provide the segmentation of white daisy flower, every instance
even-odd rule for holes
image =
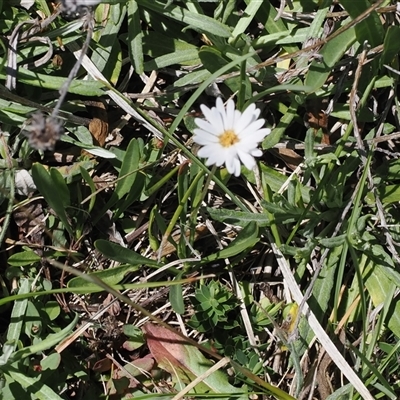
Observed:
[[[216,107],[209,108],[204,105],[200,106],[206,120],[196,118],[195,123],[198,128],[194,129],[193,141],[203,147],[197,153],[199,157],[206,158],[206,166],[213,165],[220,166],[225,164],[229,173],[239,177],[241,170],[241,162],[247,167],[247,169],[252,170],[256,164],[254,157],[258,157],[262,155],[262,151],[257,148],[258,144],[267,135],[272,131],[267,128],[260,128],[265,124],[265,119],[257,119],[260,113],[254,104],[251,104],[243,113],[235,109],[235,104],[233,100],[229,100],[225,108],[221,98],[217,98],[216,103]]]

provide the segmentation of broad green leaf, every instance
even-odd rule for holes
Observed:
[[[138,166],[139,166],[140,156],[139,144],[136,139],[132,139],[128,146],[124,157],[119,175],[119,180],[117,183],[115,190],[115,194],[119,199],[132,190],[133,185],[136,178]]]
[[[376,11],[372,11],[367,18],[359,22],[355,26],[355,31],[358,42],[362,45],[366,40],[369,45],[373,47],[377,46],[383,42],[384,33],[382,23]],[[346,10],[352,19],[356,19],[358,17],[366,10],[371,7],[371,3],[367,0],[341,0],[341,4]]]
[[[258,21],[262,24],[267,32],[272,34],[284,32],[288,30],[287,26],[284,19],[278,17],[278,12],[270,1],[262,1],[260,7],[256,13],[256,17]],[[284,49],[288,54],[299,49],[295,46],[285,45],[287,46],[283,46]],[[250,5],[252,3],[256,3],[252,0],[245,0],[246,5]]]
[[[113,260],[123,263],[133,265],[143,265],[155,267],[159,267],[160,266],[156,260],[149,259],[140,255],[132,250],[123,247],[117,244],[108,241],[106,240],[100,239],[95,242],[96,249],[100,251],[103,255]]]
[[[190,50],[194,57],[192,60],[181,60],[180,63],[184,65],[192,65],[200,63],[199,57],[196,53],[198,50],[197,46],[178,39],[172,38],[164,34],[158,32],[148,31],[150,32],[145,31],[147,32],[143,32],[143,52],[153,58],[157,58],[168,55],[169,56],[183,54],[190,54]]]
[[[256,223],[258,227],[265,227],[270,225],[270,220],[266,214],[261,214],[249,212],[244,212],[232,210],[225,209],[207,208],[207,211],[213,220],[214,220],[240,226],[243,227],[247,226],[251,222]]]
[[[122,152],[123,158],[116,187],[111,197],[107,203],[94,219],[95,224],[102,217],[104,213],[112,207],[128,193],[129,193],[136,189],[134,184],[137,178],[138,169],[140,160],[140,147],[137,139],[132,139],[129,144],[125,152]],[[123,210],[116,209],[115,218],[117,218]]]
[[[319,52],[322,57],[322,60],[314,60],[311,64],[304,83],[307,86],[313,87],[310,93],[320,88],[325,83],[333,68],[352,44],[356,41],[356,34],[353,26],[342,33],[325,44]]]
[[[169,300],[174,311],[178,314],[182,315],[186,312],[183,297],[182,285],[175,285],[170,287],[169,298]]]
[[[204,69],[200,69],[200,70],[193,71],[185,75],[181,78],[175,81],[173,86],[176,87],[186,87],[184,86],[200,83],[207,79],[211,74],[208,70]]]
[[[47,315],[50,321],[52,321],[56,319],[60,314],[61,311],[60,306],[57,301],[50,301],[52,300],[48,301],[44,304],[42,309]]]
[[[400,186],[397,184],[393,185],[391,185],[379,186],[379,197],[383,204],[387,204],[396,203],[400,201]]]
[[[208,263],[215,260],[232,257],[238,254],[242,253],[246,250],[254,246],[259,240],[259,235],[258,228],[255,222],[251,222],[242,229],[234,240],[225,248],[217,252],[206,257],[202,257],[201,264]]]
[[[335,281],[337,268],[339,264],[338,260],[341,254],[343,246],[330,249],[327,260],[314,284],[312,295],[308,301],[310,308],[312,309],[319,321],[323,322],[333,294],[333,289]],[[300,331],[300,335],[303,340],[304,338],[305,343],[309,343],[315,335],[306,321],[299,325]],[[304,342],[299,340],[297,346],[304,346]]]
[[[140,268],[135,265],[125,265],[98,271],[90,273],[86,273],[87,276],[94,276],[100,279],[105,283],[111,286],[113,286],[121,282],[127,273],[136,271]],[[86,286],[91,288],[99,286],[94,283],[90,283],[85,279],[79,276],[71,279],[68,283],[68,288],[84,287]]]
[[[394,284],[387,275],[384,270],[384,267],[378,264],[370,262],[365,268],[363,275],[366,277],[364,282],[370,296],[375,307],[377,307],[384,303],[387,298],[387,294],[391,292]],[[397,337],[400,337],[400,300],[395,300],[389,317],[388,326]]]
[[[265,180],[268,184],[271,189],[274,193],[278,192],[287,180],[287,177],[274,169],[269,167],[266,165],[261,163],[260,165],[262,174],[263,174]],[[301,193],[303,198],[303,202],[308,204],[310,200],[310,190],[302,185],[301,187]]]
[[[40,364],[43,370],[55,370],[60,367],[61,360],[61,356],[58,352],[54,352],[49,355],[41,360]]]
[[[12,266],[24,266],[33,264],[40,261],[41,257],[31,250],[26,250],[28,251],[24,251],[17,253],[13,254],[8,258],[7,263]]]
[[[70,195],[69,190],[67,186],[63,177],[58,170],[54,168],[50,168],[50,176],[53,182],[53,190],[56,190],[58,193],[62,202],[64,208],[66,208],[70,206]]]
[[[65,206],[69,204],[69,193],[68,188],[66,188],[65,182],[61,181],[59,172],[55,170],[49,174],[41,164],[37,163],[32,166],[32,177],[40,193],[42,194],[49,205],[56,213],[65,227],[72,237],[74,237],[74,233],[69,223],[65,210]],[[64,197],[63,195],[67,193],[68,195]]]
[[[400,26],[389,26],[386,32],[384,41],[383,50],[380,61],[380,66],[383,67],[383,65],[390,65],[395,57],[400,53],[400,42],[398,39],[400,36]]]
[[[249,3],[248,4],[243,13],[242,19],[241,17],[236,25],[232,33],[232,35],[234,38],[245,32],[248,27],[252,22],[256,13],[257,13],[262,4],[262,1],[253,1]]]

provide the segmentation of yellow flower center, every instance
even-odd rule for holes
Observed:
[[[219,141],[222,147],[229,147],[239,142],[239,138],[235,132],[234,130],[225,130],[219,137]]]

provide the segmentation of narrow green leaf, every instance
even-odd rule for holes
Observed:
[[[68,325],[63,329],[58,332],[53,334],[49,334],[45,339],[30,346],[21,349],[14,353],[11,360],[9,360],[11,363],[39,352],[42,352],[49,349],[58,344],[70,334],[75,326],[78,320],[78,314],[76,314],[74,318],[69,325]]]
[[[91,191],[91,196],[88,208],[88,211],[91,212],[94,206],[96,199],[96,194],[95,196],[96,188],[93,180],[89,174],[86,169],[85,169],[80,166],[79,168],[82,176],[83,178],[87,183],[88,184]]]
[[[199,58],[197,49],[185,49],[183,50],[177,50],[173,53],[168,54],[161,56],[149,61],[144,63],[144,71],[150,71],[155,70],[176,64],[184,64],[186,65],[191,64],[198,63]]]
[[[139,75],[143,74],[144,70],[144,62],[143,49],[142,36],[141,23],[138,5],[136,0],[131,0],[127,2],[128,22],[128,34],[129,56],[137,74]]]
[[[7,364],[9,360],[16,348],[17,344],[20,339],[21,334],[26,310],[28,302],[28,299],[20,299],[15,301],[12,311],[9,325],[7,330],[6,341],[2,348],[2,354],[0,358],[0,366]],[[24,295],[30,292],[30,284],[28,279],[24,278],[20,280],[20,287],[17,295]]]
[[[14,380],[17,383],[27,390],[27,396],[30,392],[34,397],[35,399],[44,400],[61,400],[63,399],[52,390],[52,389],[36,378],[32,378],[14,368],[7,370],[6,374]]]
[[[67,79],[47,74],[43,74],[30,71],[24,68],[18,68],[18,81],[25,84],[44,89],[54,90],[58,91],[64,84]],[[92,97],[98,97],[104,95],[103,89],[104,85],[101,81],[84,80],[80,79],[81,80],[73,80],[71,84],[68,88],[69,93]],[[0,72],[0,79],[5,80],[5,75]]]
[[[109,14],[105,17],[103,14],[102,19],[108,21],[101,30],[94,34],[94,39],[98,41],[98,43],[92,47],[94,47],[91,57],[91,61],[95,64],[97,68],[108,80],[114,84],[117,82],[122,64],[122,59],[120,53],[120,45],[118,39],[118,35],[126,14],[126,5],[121,3],[112,5],[108,9]],[[107,4],[99,6],[106,8]]]
[[[247,6],[243,13],[243,15],[239,20],[239,21],[236,25],[232,33],[232,36],[235,37],[245,32],[248,27],[252,22],[256,13],[257,13],[263,2],[261,1],[251,1]]]
[[[181,7],[174,3],[170,5],[157,0],[148,1],[146,0],[137,0],[137,3],[144,8],[150,9],[162,15],[183,23],[183,24],[197,29],[201,32],[209,33],[221,37],[231,37],[231,32],[229,27],[210,17],[193,12]]]

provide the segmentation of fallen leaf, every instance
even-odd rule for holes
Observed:
[[[167,329],[163,327],[149,323],[142,328],[147,340],[147,344],[151,353],[157,362],[159,367],[170,373],[173,378],[177,378],[182,382],[187,384],[191,382],[199,376],[207,372],[214,364],[203,355],[196,347],[189,344],[181,337]],[[204,393],[209,392],[223,394],[233,394],[232,398],[243,400],[248,398],[246,394],[240,395],[243,391],[231,385],[228,381],[228,377],[222,370],[217,370],[209,375],[199,384],[194,389],[196,393]]]

